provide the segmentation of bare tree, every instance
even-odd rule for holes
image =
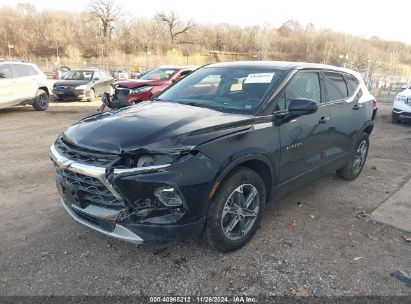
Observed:
[[[191,20],[189,20],[185,23],[182,22],[178,16],[174,11],[172,11],[167,14],[163,12],[158,13],[156,17],[155,18],[157,21],[165,23],[168,29],[171,41],[171,43],[173,46],[178,36],[188,32],[191,29],[197,25]]]
[[[92,18],[100,22],[101,24],[102,34],[104,38],[110,38],[112,30],[114,26],[113,24],[120,18],[122,13],[120,7],[116,6],[113,0],[92,0],[89,4],[88,11]]]

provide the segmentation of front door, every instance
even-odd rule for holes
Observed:
[[[321,105],[321,101],[322,97],[319,74],[317,71],[299,71],[293,78],[287,86],[280,98],[276,109],[282,111],[286,110],[290,101],[297,98],[308,98],[318,103],[318,108],[317,112],[295,118],[288,122],[283,123],[279,127],[281,147],[279,178],[281,183],[285,182],[303,175],[303,174],[320,167],[325,163],[325,151],[327,147],[330,126],[327,108]]]

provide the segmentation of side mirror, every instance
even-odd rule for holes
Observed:
[[[296,98],[298,99],[291,100],[288,107],[288,111],[289,113],[294,115],[295,116],[300,116],[309,114],[314,113],[318,110],[318,106],[317,103],[310,99],[302,98]]]
[[[296,98],[298,99],[291,100],[288,106],[288,112],[283,112],[280,114],[274,116],[274,121],[276,125],[280,125],[288,122],[297,117],[314,113],[318,110],[318,105],[313,100],[309,99],[301,98]]]

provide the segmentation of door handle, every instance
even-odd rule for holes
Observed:
[[[358,110],[363,106],[358,104],[357,104],[355,105],[354,105],[352,109],[354,110]]]
[[[327,123],[330,119],[330,117],[321,117],[320,121],[319,119],[319,124],[323,124]]]

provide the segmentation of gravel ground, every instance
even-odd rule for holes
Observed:
[[[342,181],[333,174],[329,174],[285,196],[267,208],[261,227],[249,244],[239,251],[227,254],[219,253],[200,240],[164,245],[148,245],[136,246],[110,239],[74,222],[58,202],[55,179],[48,157],[48,149],[57,135],[77,120],[96,111],[98,103],[54,103],[46,113],[34,112],[30,107],[0,110],[0,169],[0,295],[191,295],[195,294],[210,295],[293,295],[297,289],[314,296],[359,295],[411,295],[411,288],[389,275],[398,269],[411,272],[411,246],[404,242],[404,233],[393,228],[372,222],[368,215],[403,185],[411,177],[411,125],[393,125],[390,121],[390,104],[381,104],[374,131],[371,137],[369,157],[361,176],[353,182]]]

